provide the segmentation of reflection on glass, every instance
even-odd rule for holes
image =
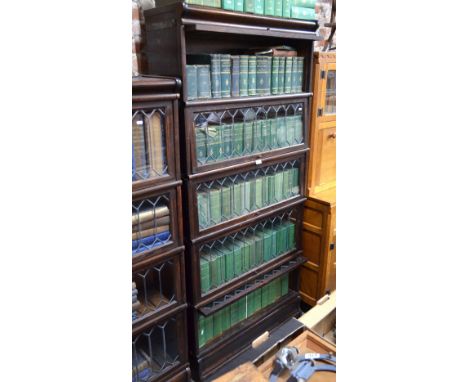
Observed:
[[[329,70],[327,76],[326,92],[325,101],[324,114],[336,114],[336,70]]]

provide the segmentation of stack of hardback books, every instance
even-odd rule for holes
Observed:
[[[225,241],[222,245],[218,245],[200,252],[200,278],[202,294],[222,285],[239,276],[291,250],[295,249],[296,245],[295,238],[295,224],[289,221],[274,225],[270,228],[260,228],[254,233],[249,234],[241,238],[239,236],[234,239]]]
[[[286,47],[271,48],[267,51],[247,55],[243,54],[238,55],[224,54],[210,54],[188,55],[186,68],[187,80],[187,100],[203,99],[277,95],[283,94],[298,93],[302,91],[304,65],[304,57],[298,57],[296,51]]]
[[[169,241],[171,236],[170,231],[170,222],[169,209],[166,205],[161,205],[149,208],[143,208],[137,212],[132,214],[132,254],[134,255],[144,251],[164,244]]]
[[[262,119],[257,120],[244,117],[244,121],[232,123],[227,123],[211,124],[209,116],[206,120],[198,119],[195,126],[196,144],[196,156],[199,163],[205,163],[219,161],[271,150],[295,145],[303,143],[303,126],[302,115],[291,115],[274,118]],[[253,114],[253,118],[258,117]]]
[[[284,18],[288,18],[308,20],[316,20],[316,15],[315,10],[316,0],[184,0],[187,4],[197,5],[224,9],[232,11]],[[185,2],[182,0],[156,0],[156,6],[161,7],[166,5],[181,2]]]
[[[199,227],[206,228],[236,217],[241,216],[269,205],[277,203],[292,197],[299,193],[299,170],[296,166],[288,169],[273,171],[269,174],[263,175],[257,174],[237,182],[217,187],[213,186],[205,190],[197,191],[198,215]]]
[[[215,338],[219,336],[233,326],[257,312],[271,305],[281,297],[287,294],[289,289],[289,282],[288,275],[284,275],[274,280],[221,309],[212,315],[206,316],[199,314],[199,336],[198,336],[200,348]]]

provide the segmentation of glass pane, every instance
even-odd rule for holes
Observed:
[[[149,112],[139,110],[133,114],[132,123],[132,181],[147,179],[167,175],[167,163],[165,127],[164,119],[165,117],[163,110],[159,109],[155,109]]]
[[[325,101],[324,114],[336,114],[336,70],[329,70],[327,73],[326,94]]]
[[[134,202],[132,204],[132,254],[135,255],[145,251],[171,242],[172,237],[170,224],[169,195],[165,194],[156,197]]]
[[[300,179],[299,174],[299,161],[292,161],[254,170],[231,177],[226,177],[209,182],[198,184],[197,189],[198,219],[200,229],[204,229],[234,218],[293,197],[299,194]]]
[[[286,104],[276,106],[244,108],[240,109],[231,109],[219,112],[207,112],[195,113],[193,125],[195,133],[197,163],[201,165],[254,154],[291,146],[303,143],[303,104]]]

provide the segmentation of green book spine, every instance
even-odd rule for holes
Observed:
[[[264,5],[265,7],[265,0],[255,0],[254,5],[254,12],[255,14],[259,14],[263,15],[265,10]]]
[[[240,95],[240,57],[238,56],[231,56],[231,96],[234,97],[239,97]]]
[[[279,67],[279,61],[280,57],[276,56],[272,58],[272,65],[271,86],[271,93],[274,95],[279,94],[279,87],[278,83],[279,79],[278,77]]]
[[[261,143],[262,143],[261,151],[266,151],[270,147],[271,133],[271,125],[270,120],[262,120],[261,123],[261,129],[262,139]]]
[[[248,75],[249,71],[249,56],[245,55],[241,55],[240,58],[240,77],[239,92],[241,97],[244,96],[248,96],[248,90],[249,84],[248,79],[249,79]]]
[[[200,314],[198,316],[198,340],[199,348],[203,347],[206,343],[207,342],[206,338],[205,321],[205,317]]]
[[[284,170],[283,173],[283,199],[286,199],[290,197],[291,188],[290,187],[290,181],[289,174],[290,176],[289,170]]]
[[[205,5],[217,8],[221,8],[221,0],[202,0],[204,3],[203,5]],[[204,4],[206,3],[204,2],[208,2],[208,4]]]
[[[277,136],[277,120],[275,119],[270,119],[270,138],[269,145],[271,149],[274,149],[278,147]]]
[[[244,0],[234,0],[234,10],[236,11],[243,12],[244,10]]]
[[[197,98],[200,99],[211,98],[211,90],[210,69],[210,65],[197,65]]]
[[[264,204],[263,203],[263,177],[259,177],[255,179],[255,205],[256,209],[262,208]]]
[[[232,145],[234,137],[234,133],[233,126],[232,124],[222,124],[221,127],[222,136],[221,139],[223,151],[223,157],[226,158],[231,158],[232,154]]]
[[[286,119],[286,137],[287,145],[290,146],[295,144],[295,124],[296,126],[295,116],[287,116]]]
[[[291,0],[283,0],[283,17],[286,18],[290,18],[291,16]]]
[[[284,253],[288,251],[287,243],[288,239],[288,227],[284,225],[282,225],[279,230],[281,241],[281,253]]]
[[[256,200],[257,202],[256,195],[256,181],[255,179],[251,179],[248,183],[248,184],[250,187],[250,193],[249,191],[250,199],[249,201],[250,205],[250,211],[253,211],[257,209],[257,205]]]
[[[221,98],[221,65],[220,54],[212,54],[210,55],[211,59],[211,83],[212,97],[215,98]]]
[[[303,138],[303,126],[302,117],[301,115],[297,115],[296,117],[295,115],[295,143],[298,144],[303,143],[304,139]]]
[[[209,220],[209,200],[208,193],[206,192],[198,192],[197,194],[198,216],[199,227],[204,228],[208,226]]]
[[[288,275],[285,275],[281,277],[281,296],[283,296],[287,294],[289,289],[289,279]]]
[[[244,125],[241,121],[240,123],[235,123],[233,126],[234,137],[233,138],[233,143],[234,145],[232,151],[232,156],[236,157],[241,156],[243,155],[244,145]]]
[[[245,184],[243,183],[237,183],[233,185],[233,202],[232,211],[233,215],[237,216],[241,216],[245,213],[244,194],[244,190]]]
[[[243,244],[241,248],[242,256],[242,273],[245,273],[250,270],[251,265],[250,260],[250,246],[247,241],[248,240],[244,240],[242,244]]]
[[[275,14],[275,0],[264,0],[264,14],[270,16],[274,16]]]
[[[270,230],[271,234],[271,254],[270,258],[275,258],[278,254],[276,243],[276,232],[277,232],[275,228],[274,228]]]
[[[231,244],[222,248],[221,251],[224,255],[225,259],[225,263],[226,269],[225,273],[226,277],[226,281],[229,281],[234,278],[234,254],[233,252],[234,248]]]
[[[271,65],[272,57],[266,56],[257,56],[256,61],[257,61],[256,74],[257,95],[271,95]]]
[[[302,92],[303,86],[303,79],[304,61],[304,57],[297,57],[297,74],[296,87],[296,91],[297,93]]]
[[[196,140],[196,151],[197,159],[200,163],[204,163],[206,159],[207,154],[206,139],[206,135],[204,131],[200,128],[196,128],[195,132]]]
[[[231,326],[234,326],[240,320],[239,315],[239,306],[238,301],[236,301],[230,304],[231,317]]]
[[[282,232],[282,226],[278,226],[275,228],[276,232],[276,243],[277,255],[281,255],[284,251],[284,238]]]
[[[257,61],[257,57],[255,56],[249,56],[248,61],[248,94],[249,96],[256,95],[257,87],[256,79]]]
[[[222,312],[221,310],[213,314],[213,337],[216,337],[220,335],[223,331],[223,317]]]
[[[218,273],[218,286],[224,284],[226,281],[226,259],[224,254],[218,251],[217,256],[215,261],[216,265],[216,270]]]
[[[269,261],[272,257],[272,235],[270,230],[264,230],[263,233],[263,262],[265,262]]]
[[[259,311],[262,307],[262,292],[261,287],[253,292],[254,298],[254,304],[255,312]]]
[[[200,270],[201,290],[202,294],[207,292],[210,288],[211,287],[210,280],[210,267],[209,262],[205,256],[201,256],[200,259]]]
[[[249,317],[255,313],[256,309],[254,292],[253,292],[251,293],[250,293],[246,296],[247,300],[247,312],[246,310],[247,317]]]
[[[222,0],[222,8],[228,10],[234,10],[234,0]]]
[[[276,124],[277,128],[276,132],[277,136],[277,143],[278,147],[283,147],[287,145],[286,136],[286,117],[278,117],[276,120]]]
[[[292,81],[292,69],[293,57],[286,57],[285,64],[285,69],[284,88],[284,93],[289,94],[287,93],[291,93],[292,87],[291,89]]]
[[[213,337],[213,316],[208,316],[206,317],[205,318],[205,337],[207,342],[209,342]]]
[[[234,245],[233,253],[234,269],[234,276],[236,277],[242,274],[243,272],[243,252],[242,248],[243,243],[242,242]]]
[[[222,322],[222,330],[223,332],[227,330],[231,327],[231,314],[230,307],[228,304],[228,306],[222,309],[221,308]]]
[[[279,57],[278,77],[278,94],[284,94],[284,88],[285,70],[285,63],[286,57]]]
[[[262,133],[262,128],[263,122],[262,120],[258,120],[254,122],[253,145],[253,151],[255,152],[259,152],[263,151],[264,143],[263,144]]]
[[[220,126],[211,126],[208,128],[207,143],[207,161],[214,161],[218,160],[222,157],[223,153],[222,136],[222,130]]]
[[[211,189],[209,192],[209,202],[210,220],[209,225],[212,225],[217,224],[221,222],[221,190],[219,189]]]
[[[288,250],[292,250],[296,248],[295,231],[295,224],[289,222],[285,225],[287,226],[288,234],[288,241],[287,248]]]
[[[228,220],[233,217],[232,216],[232,201],[231,203],[232,195],[232,185],[228,186],[226,186],[221,189],[222,190],[221,197],[222,201],[221,210],[222,216],[222,220]]]
[[[274,174],[275,179],[274,196],[274,201],[277,203],[283,200],[283,173],[284,172],[280,171]]]
[[[316,19],[315,10],[310,8],[301,7],[295,6],[291,6],[291,18],[297,19],[308,20],[314,20]]]
[[[268,285],[266,285],[261,288],[261,307],[264,308],[268,305],[269,299],[269,294]]]
[[[244,143],[243,141],[244,147],[244,153],[248,154],[253,152],[253,146],[254,126],[254,122],[245,122],[244,125]]]
[[[222,54],[221,57],[221,94],[222,98],[226,98],[231,97],[231,56],[228,54]]]
[[[295,93],[297,89],[297,82],[298,78],[297,67],[297,57],[292,57],[292,61],[291,78],[291,93]]]
[[[296,168],[291,169],[290,173],[291,175],[291,190],[292,194],[296,195],[299,194],[299,185],[300,187],[299,180],[299,169],[295,167]]]
[[[249,260],[250,266],[248,270],[252,269],[252,268],[256,267],[257,264],[256,259],[256,252],[255,237],[253,236],[249,236],[246,240],[247,245],[249,249],[248,248],[249,256]]]
[[[266,178],[267,190],[265,204],[268,205],[272,204],[276,201],[274,201],[275,185],[275,176],[273,175],[268,175]]]
[[[274,0],[274,15],[278,17],[282,17],[283,15],[283,0]]]
[[[245,0],[244,5],[244,11],[248,13],[254,13],[255,11],[255,0]]]
[[[297,6],[302,7],[315,9],[316,4],[316,0],[291,0],[291,5],[293,6]]]
[[[238,307],[239,321],[241,321],[247,318],[247,301],[246,296],[245,296],[238,300]]]
[[[255,263],[257,266],[263,264],[264,260],[264,238],[262,233],[261,233],[254,235],[255,249]]]
[[[187,86],[187,99],[189,100],[193,100],[197,99],[198,95],[197,84],[197,69],[196,65],[188,65],[186,66]]]
[[[279,278],[275,279],[275,300],[277,300],[282,296],[281,289],[281,280],[282,279]]]

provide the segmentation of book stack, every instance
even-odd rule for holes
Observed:
[[[132,181],[146,179],[167,174],[165,134],[163,123],[163,117],[157,111],[149,116],[142,112],[138,112],[133,116],[132,125]]]
[[[139,309],[141,305],[138,299],[138,291],[136,287],[136,283],[134,282],[132,282],[132,320],[136,320],[138,317],[138,309]]]
[[[272,204],[277,203],[299,194],[299,170],[296,166],[291,168],[274,171],[267,170],[268,174],[262,175],[258,174],[251,176],[247,173],[247,178],[235,183],[217,187],[212,185],[205,190],[197,191],[197,197],[198,217],[199,227],[203,229],[218,224],[223,221],[238,217]]]
[[[304,57],[298,57],[296,51],[282,51],[271,49],[268,54],[261,53],[253,55],[209,54],[188,55],[186,69],[187,79],[187,100],[222,98],[277,95],[281,94],[298,93],[302,91],[304,65]]]
[[[219,336],[243,320],[251,316],[255,313],[271,305],[280,298],[288,293],[289,287],[289,282],[288,275],[284,275],[274,280],[221,309],[212,315],[206,316],[199,314],[198,321],[198,339],[199,349],[215,338]]]
[[[274,225],[270,228],[260,228],[254,233],[249,234],[241,238],[232,239],[212,248],[200,251],[200,281],[202,294],[222,285],[237,277],[242,275],[255,268],[283,254],[296,248],[295,235],[295,224],[289,221],[284,223]]]
[[[302,115],[291,115],[260,120],[244,118],[246,120],[233,123],[222,123],[215,125],[210,125],[208,121],[195,125],[196,151],[197,161],[202,164],[244,156],[303,143],[303,124]]]
[[[143,208],[137,212],[132,214],[132,254],[135,255],[147,250],[167,243],[171,239],[170,228],[170,222],[169,209],[166,205],[161,205],[149,208]]]

